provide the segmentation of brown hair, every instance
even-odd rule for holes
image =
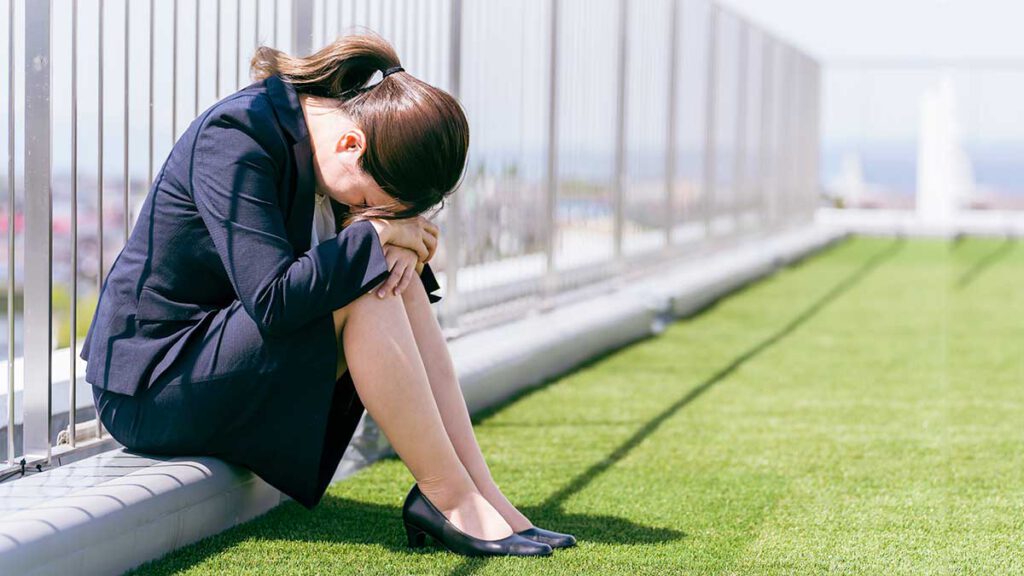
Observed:
[[[275,74],[293,85],[297,92],[338,100],[338,108],[352,119],[366,135],[366,149],[360,157],[360,166],[390,195],[398,201],[384,206],[349,206],[343,222],[345,226],[359,219],[374,217],[389,219],[416,216],[439,204],[458,187],[466,165],[469,143],[468,121],[458,101],[447,92],[422,81],[405,71],[394,72],[371,86],[364,85],[377,72],[401,64],[391,44],[377,33],[370,31],[363,34],[344,35],[307,57],[293,57],[271,47],[260,46],[251,60],[251,76],[256,81]]]

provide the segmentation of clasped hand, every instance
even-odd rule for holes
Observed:
[[[378,297],[383,297],[390,292],[399,295],[405,290],[414,277],[422,273],[423,265],[433,257],[438,243],[439,229],[436,224],[419,215],[409,218],[388,220],[377,218],[369,218],[380,237],[388,267],[391,272],[388,278],[377,291]]]

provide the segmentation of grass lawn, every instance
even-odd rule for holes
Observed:
[[[133,574],[868,574],[1024,574],[1024,249],[1013,241],[970,239],[959,242],[855,238],[726,298],[696,317],[672,324],[663,334],[597,360],[475,419],[476,433],[494,475],[508,497],[538,526],[575,534],[580,544],[545,558],[464,558],[435,547],[407,550],[399,508],[414,479],[397,458],[382,460],[333,486],[314,512],[291,501],[256,519],[140,567]]]

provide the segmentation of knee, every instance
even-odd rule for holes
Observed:
[[[354,314],[360,314],[367,313],[371,315],[380,315],[384,309],[397,306],[404,307],[402,298],[389,293],[382,298],[377,296],[375,289],[363,294],[345,306],[332,312],[336,336],[341,343],[341,334],[349,318]]]

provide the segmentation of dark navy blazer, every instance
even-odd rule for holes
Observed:
[[[87,361],[86,381],[97,387],[129,395],[147,386],[172,363],[183,347],[183,335],[204,317],[238,300],[265,338],[285,338],[312,321],[346,305],[387,278],[389,273],[378,234],[369,221],[358,221],[341,230],[340,224],[347,208],[330,198],[339,234],[310,247],[315,185],[310,139],[296,90],[275,74],[221,99],[195,119],[174,145],[143,204],[138,220],[105,280],[80,356]],[[420,275],[432,303],[442,299],[431,292],[440,289],[428,263]]]

